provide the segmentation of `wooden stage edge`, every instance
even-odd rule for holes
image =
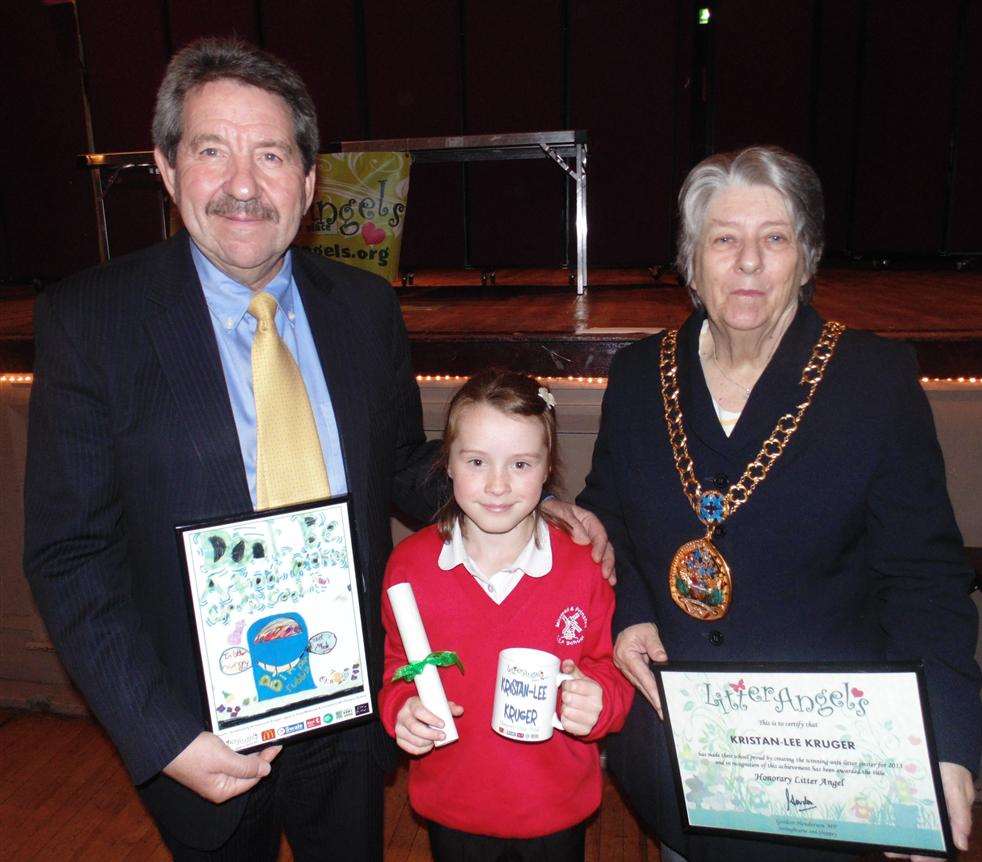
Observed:
[[[542,376],[605,376],[616,350],[655,331],[678,326],[692,310],[690,300],[672,273],[660,274],[640,269],[592,270],[586,296],[577,297],[563,270],[547,269],[499,270],[494,284],[483,284],[478,271],[438,270],[416,272],[413,285],[397,288],[411,343],[414,369],[420,375],[465,375],[492,364],[519,369]],[[982,377],[982,273],[950,271],[901,271],[830,268],[819,271],[813,304],[824,317],[910,344],[916,350],[922,375],[941,378]],[[29,372],[33,366],[33,290],[20,289],[0,292],[0,372]]]

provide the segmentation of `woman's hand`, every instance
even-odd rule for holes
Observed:
[[[621,631],[617,638],[614,648],[614,663],[626,678],[640,691],[653,707],[660,718],[664,718],[655,679],[649,667],[651,661],[662,663],[667,661],[668,657],[654,623],[641,623],[629,627]]]
[[[972,806],[974,799],[974,789],[971,773],[962,765],[949,762],[942,762],[938,765],[951,828],[953,842],[960,851],[968,851],[972,822]],[[937,857],[889,853],[885,853],[888,858],[909,859],[913,862],[931,862]]]
[[[444,725],[443,721],[424,706],[418,696],[410,697],[397,714],[395,728],[397,745],[411,755],[424,755],[434,748],[435,742],[445,738],[445,734],[441,729]],[[464,710],[462,706],[449,702],[450,711],[455,718],[461,716]]]
[[[595,514],[572,503],[561,501],[554,497],[546,500],[539,505],[549,515],[562,521],[568,525],[574,542],[582,545],[590,543],[593,561],[601,564],[603,575],[613,587],[616,582],[614,551],[603,525]]]
[[[563,673],[571,674],[575,679],[562,682],[562,712],[560,717],[564,731],[574,736],[586,736],[593,730],[599,718],[603,705],[603,691],[599,683],[583,675],[572,660],[568,659],[562,663],[561,669]]]

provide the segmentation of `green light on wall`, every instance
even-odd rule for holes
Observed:
[[[698,25],[707,25],[710,23],[711,11],[709,7],[701,7],[698,11]]]

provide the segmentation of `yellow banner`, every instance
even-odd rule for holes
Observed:
[[[317,157],[317,183],[313,202],[302,222],[296,243],[308,247],[316,253],[378,274],[392,282],[398,278],[402,234],[409,184],[411,156],[404,152],[356,152],[336,154],[322,154]]]

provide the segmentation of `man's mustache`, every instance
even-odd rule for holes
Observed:
[[[275,223],[279,221],[277,211],[258,198],[240,200],[230,195],[225,194],[207,203],[206,211],[207,215],[240,215],[267,220]]]

